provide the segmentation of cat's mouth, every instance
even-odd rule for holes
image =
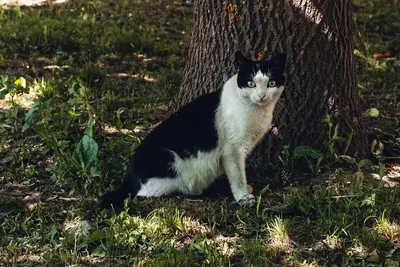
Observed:
[[[265,99],[260,100],[262,99],[252,100],[253,104],[254,103],[261,106],[266,105],[269,103],[270,103],[270,99],[268,98],[263,98]]]

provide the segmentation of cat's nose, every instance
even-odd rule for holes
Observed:
[[[265,98],[266,94],[264,93],[262,93],[258,95],[261,101],[262,100]]]

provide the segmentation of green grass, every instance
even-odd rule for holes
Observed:
[[[252,208],[241,208],[234,203],[230,193],[198,198],[182,197],[129,200],[119,214],[99,209],[97,201],[99,194],[116,186],[124,175],[131,154],[149,130],[149,126],[168,116],[161,106],[167,106],[176,94],[182,77],[191,24],[191,6],[183,2],[167,0],[149,1],[76,1],[57,5],[28,8],[0,9],[0,95],[7,93],[0,100],[0,266],[291,266],[397,266],[400,261],[400,188],[386,179],[385,172],[394,166],[385,156],[389,142],[387,136],[398,136],[398,126],[392,124],[400,109],[398,94],[400,79],[398,21],[394,11],[399,2],[392,0],[383,5],[377,0],[355,1],[356,51],[358,81],[364,109],[378,108],[379,118],[365,117],[369,132],[376,133],[386,147],[380,152],[376,151],[381,167],[336,154],[332,135],[328,138],[325,159],[345,160],[346,164],[314,163],[313,158],[307,159],[315,174],[320,168],[324,172],[317,178],[311,173],[290,175],[299,161],[283,151],[282,165],[270,187],[258,192],[258,204]],[[388,51],[393,54],[388,58],[373,58],[374,53],[384,53]],[[377,179],[369,177],[371,172],[379,174]]]

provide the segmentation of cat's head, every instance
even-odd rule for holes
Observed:
[[[284,73],[286,58],[286,56],[282,54],[277,55],[268,60],[258,61],[251,60],[247,58],[239,52],[235,52],[235,59],[238,72],[237,78],[238,92],[241,98],[253,104],[264,105],[279,98],[283,90],[285,80]]]

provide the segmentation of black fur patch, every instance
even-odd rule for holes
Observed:
[[[143,141],[141,145],[136,150],[133,161],[133,167],[137,176],[138,176],[144,184],[148,178],[155,177],[163,178],[164,177],[169,177],[173,178],[177,175],[175,171],[171,166],[174,161],[172,150],[176,153],[183,159],[187,158],[191,156],[196,156],[198,151],[206,152],[215,149],[217,146],[218,138],[215,126],[215,113],[220,101],[221,91],[204,95],[180,109],[169,118],[156,127]]]
[[[285,81],[284,72],[286,59],[285,55],[281,54],[277,55],[273,57],[269,60],[261,61],[254,61],[247,58],[239,52],[236,52],[235,56],[236,64],[238,71],[238,87],[243,88],[248,87],[248,81],[252,81],[253,75],[260,71],[266,75],[269,71],[270,74],[268,74],[269,78],[275,81],[278,87],[283,85]]]
[[[132,198],[136,196],[142,185],[150,178],[154,177],[163,178],[167,177],[174,178],[178,175],[171,166],[174,162],[172,151],[176,153],[183,159],[196,155],[198,151],[206,152],[216,148],[218,141],[218,137],[215,125],[215,113],[219,103],[222,90],[202,96],[191,103],[181,108],[169,118],[156,127],[143,141],[136,151],[131,160],[128,174],[123,183],[114,191],[104,194],[101,198],[101,206],[107,208],[112,205],[117,209],[121,209],[125,199],[130,193]]]

